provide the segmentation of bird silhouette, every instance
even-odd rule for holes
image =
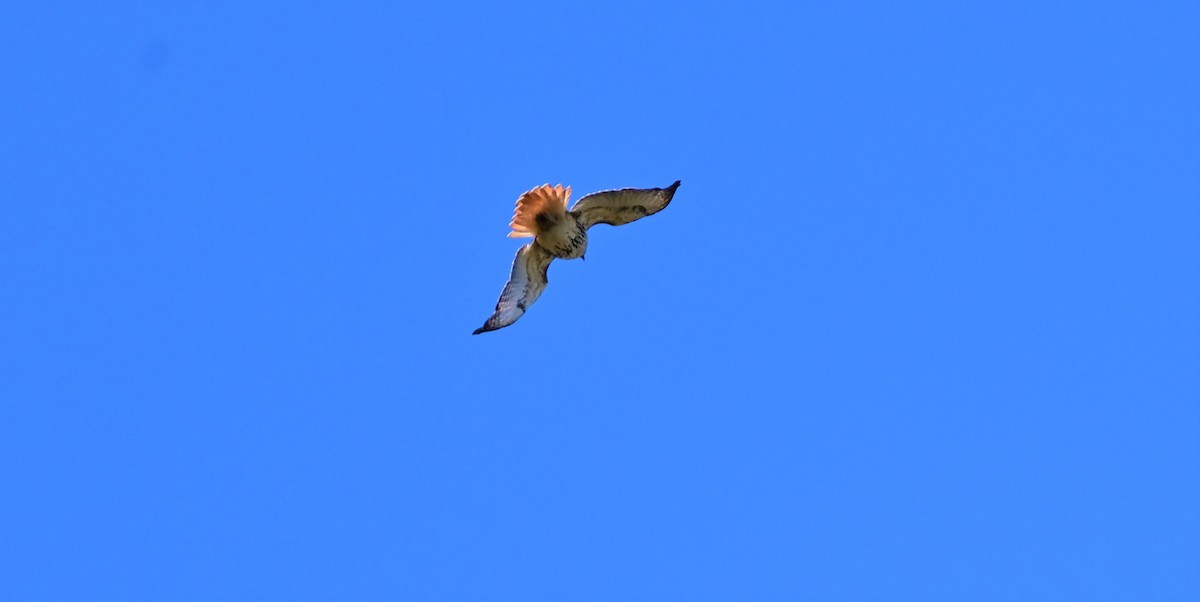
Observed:
[[[667,187],[643,189],[629,188],[597,192],[584,196],[568,210],[571,188],[546,184],[524,192],[517,201],[509,237],[535,239],[518,249],[510,277],[502,291],[494,312],[473,335],[495,330],[514,324],[541,295],[548,283],[547,270],[553,259],[584,258],[588,243],[587,230],[597,224],[623,225],[659,212],[669,204],[681,182],[677,181]]]

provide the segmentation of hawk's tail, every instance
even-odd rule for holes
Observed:
[[[559,185],[551,187],[548,183],[525,192],[517,201],[514,217],[509,225],[514,229],[508,236],[514,238],[536,237],[543,229],[543,224],[556,222],[565,215],[572,188]]]

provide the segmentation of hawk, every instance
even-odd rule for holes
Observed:
[[[501,294],[494,312],[474,334],[500,329],[516,322],[540,296],[548,283],[547,270],[553,258],[569,259],[584,258],[588,243],[587,230],[597,224],[623,225],[660,211],[669,204],[681,182],[677,181],[667,187],[644,189],[629,188],[597,192],[584,196],[568,210],[571,188],[546,184],[525,192],[517,201],[509,237],[535,239],[519,249],[513,264],[510,277]]]

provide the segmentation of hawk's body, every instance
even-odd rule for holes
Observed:
[[[598,223],[621,225],[658,212],[668,205],[681,182],[677,181],[667,188],[637,189],[630,188],[598,192],[583,197],[569,211],[567,207],[571,191],[570,187],[544,185],[524,193],[517,201],[510,237],[519,238],[534,237],[533,241],[522,247],[515,258],[510,279],[503,290],[493,315],[474,334],[498,329],[513,324],[536,301],[548,283],[547,272],[549,264],[554,258],[569,259],[584,257],[588,245],[587,230]]]

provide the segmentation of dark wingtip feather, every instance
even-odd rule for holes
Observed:
[[[477,335],[488,331],[487,327],[485,325],[473,331],[472,335]]]
[[[680,186],[681,182],[681,180],[676,180],[676,181],[665,189],[673,191],[676,189]]]

